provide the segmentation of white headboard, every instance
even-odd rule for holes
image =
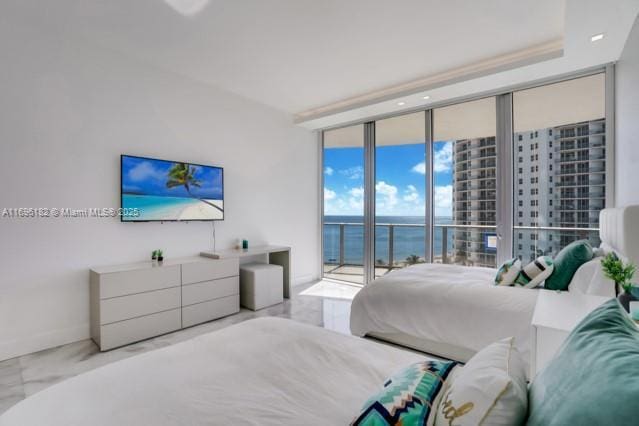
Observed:
[[[602,242],[602,247],[606,250],[614,250],[617,254],[638,265],[639,265],[639,205],[633,205],[631,206],[616,208],[606,208],[600,212],[600,238]]]

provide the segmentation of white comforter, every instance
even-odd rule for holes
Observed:
[[[436,264],[420,264],[392,272],[367,285],[356,295],[351,308],[351,331],[356,335],[362,336],[372,333],[402,333],[414,337],[457,346],[476,352],[491,343],[506,337],[515,336],[516,344],[525,360],[529,361],[531,321],[538,294],[538,290],[510,287],[500,287],[493,284],[496,273],[495,269]]]
[[[13,407],[0,417],[0,425],[4,426],[171,425],[346,425],[355,417],[368,397],[381,388],[386,378],[403,367],[424,357],[420,355],[288,320],[273,318],[263,318],[249,321],[168,347],[120,361],[78,376],[39,392]]]

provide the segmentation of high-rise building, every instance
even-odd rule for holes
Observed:
[[[496,226],[496,156],[495,137],[480,138],[454,141],[453,158],[453,220],[456,225],[488,226],[492,227]],[[472,228],[459,227],[454,230],[453,247],[454,262],[459,264],[479,266],[495,266],[496,250],[486,246],[486,238],[494,234],[494,228]]]
[[[552,255],[571,242],[578,239],[590,239],[593,245],[599,245],[597,233],[573,228],[597,228],[599,211],[605,207],[605,119],[600,119],[516,133],[514,137],[513,170],[514,210],[513,224],[516,228],[513,235],[514,254],[525,261],[530,261],[541,255]],[[496,249],[488,244],[489,236],[494,235],[496,222],[496,150],[494,137],[455,140],[453,162],[453,218],[455,225],[462,225],[454,230],[453,253],[455,263],[478,266],[495,266]],[[488,228],[465,228],[469,226],[488,226]],[[555,230],[546,228],[564,228]]]

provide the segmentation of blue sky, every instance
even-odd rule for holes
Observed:
[[[425,157],[423,144],[408,144],[377,147],[376,152],[376,214],[384,216],[423,216],[425,199]],[[324,152],[324,191],[325,215],[363,215],[363,148],[327,148]],[[435,142],[434,147],[434,199],[435,216],[452,216],[452,142]]]
[[[185,197],[190,197],[184,186],[170,188],[166,187],[168,171],[176,163],[167,161],[124,156],[122,160],[122,182],[123,192],[141,193],[147,195]],[[191,165],[195,170],[195,178],[201,182],[201,188],[190,186],[192,196],[207,199],[223,199],[222,169],[214,167],[199,166]]]

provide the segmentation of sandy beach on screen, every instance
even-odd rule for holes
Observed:
[[[203,202],[198,200],[198,202],[183,208],[178,216],[179,220],[198,220],[223,219],[223,212]],[[222,208],[223,208],[223,200],[205,200]]]

